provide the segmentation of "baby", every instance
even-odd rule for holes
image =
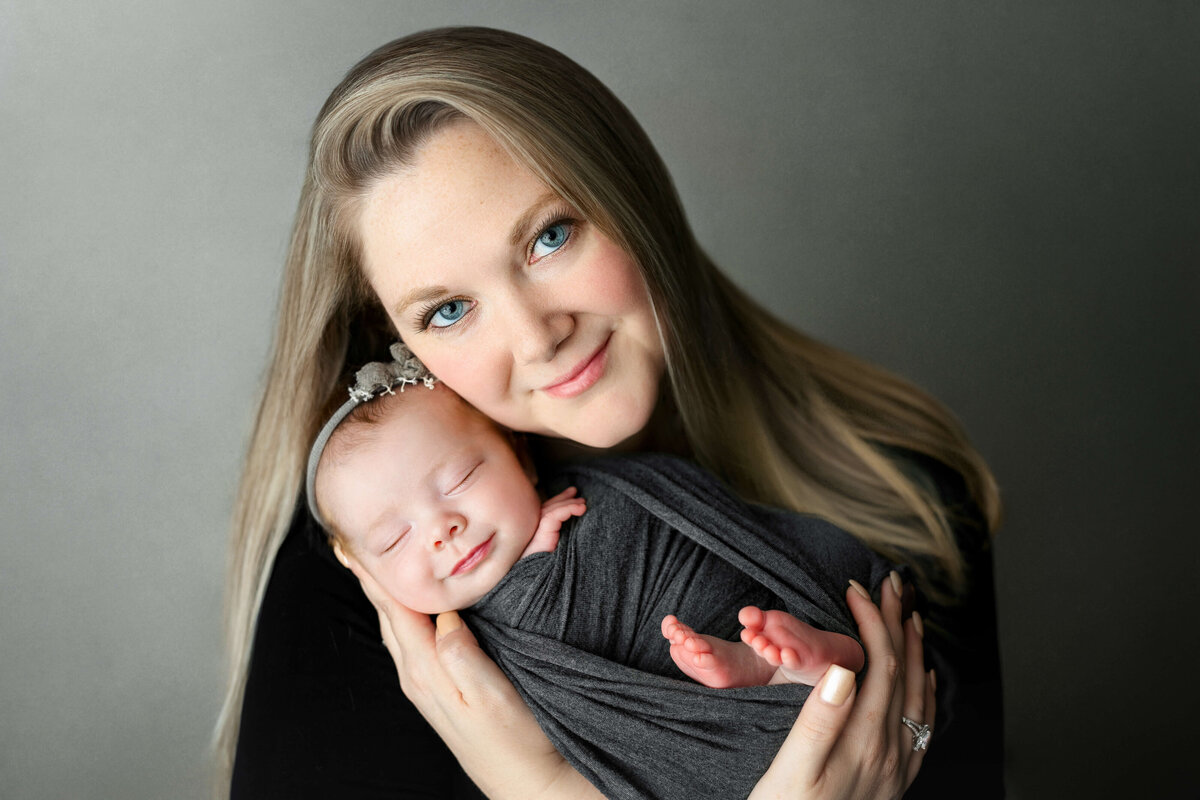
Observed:
[[[537,477],[520,441],[428,376],[402,346],[393,349],[399,360],[390,365],[372,364],[359,373],[359,386],[321,432],[309,462],[308,491],[313,514],[324,526],[343,565],[349,552],[401,605],[429,614],[475,606],[498,586],[520,560],[555,551],[565,522],[586,512],[586,502],[572,485],[543,502],[535,488]],[[738,613],[741,643],[698,633],[669,613],[657,626],[669,643],[670,658],[683,673],[707,687],[724,688],[781,683],[815,684],[833,662],[858,672],[863,667],[863,651],[853,637],[812,627],[786,611],[746,605]],[[602,483],[589,489],[589,494],[606,491]],[[578,569],[591,570],[594,565],[581,562]]]

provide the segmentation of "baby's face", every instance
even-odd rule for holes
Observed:
[[[340,529],[350,551],[379,584],[399,602],[414,610],[430,614],[470,606],[495,586],[519,558],[535,532],[540,518],[540,499],[506,435],[440,384],[432,390],[420,386],[407,388],[402,397],[386,399],[390,407],[382,420],[351,432],[352,442],[321,468],[317,489],[324,515]]]

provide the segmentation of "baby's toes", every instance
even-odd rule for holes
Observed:
[[[779,656],[780,660],[779,665],[789,670],[802,670],[805,666],[804,661],[796,650],[790,647],[784,647],[779,649]]]
[[[743,637],[743,641],[751,647],[758,655],[762,656],[765,648],[770,645],[770,641],[764,636],[760,634],[752,634]]]
[[[713,651],[711,644],[703,638],[695,635],[691,635],[686,639],[685,646],[690,652],[698,655],[707,654],[711,654]]]
[[[746,606],[739,611],[738,618],[740,624],[746,627],[758,631],[763,628],[766,618],[764,612],[760,609],[754,606]]]
[[[775,666],[780,666],[780,649],[768,639],[764,636],[760,635],[755,637],[750,644],[760,658]]]

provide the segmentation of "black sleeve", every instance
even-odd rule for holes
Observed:
[[[968,589],[958,604],[943,606],[930,604],[922,610],[926,620],[926,667],[938,670],[938,696],[937,725],[923,766],[905,798],[1001,798],[1005,795],[1002,686],[993,569],[992,544],[982,514],[971,498],[962,477],[938,461],[906,452],[903,456],[925,474],[951,513],[956,539],[968,567]]]
[[[231,790],[233,800],[329,798],[436,798],[443,800],[484,797],[461,771],[452,755],[403,694],[391,659],[381,642],[377,616],[352,574],[335,560],[306,512],[299,512],[277,556],[258,619],[240,725]]]

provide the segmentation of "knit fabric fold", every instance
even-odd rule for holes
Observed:
[[[511,679],[558,751],[609,798],[745,798],[774,758],[812,687],[795,684],[713,690],[696,683],[676,669],[660,629],[663,616],[672,613],[699,632],[735,641],[740,630],[736,614],[744,605],[783,609],[819,628],[857,637],[856,627],[843,597],[850,577],[874,591],[894,566],[833,525],[818,518],[744,503],[718,480],[690,462],[665,456],[642,455],[601,460],[565,469],[551,480],[551,493],[572,484],[589,503],[586,514],[565,524],[556,551],[527,556],[487,595],[463,614],[484,649]]]

